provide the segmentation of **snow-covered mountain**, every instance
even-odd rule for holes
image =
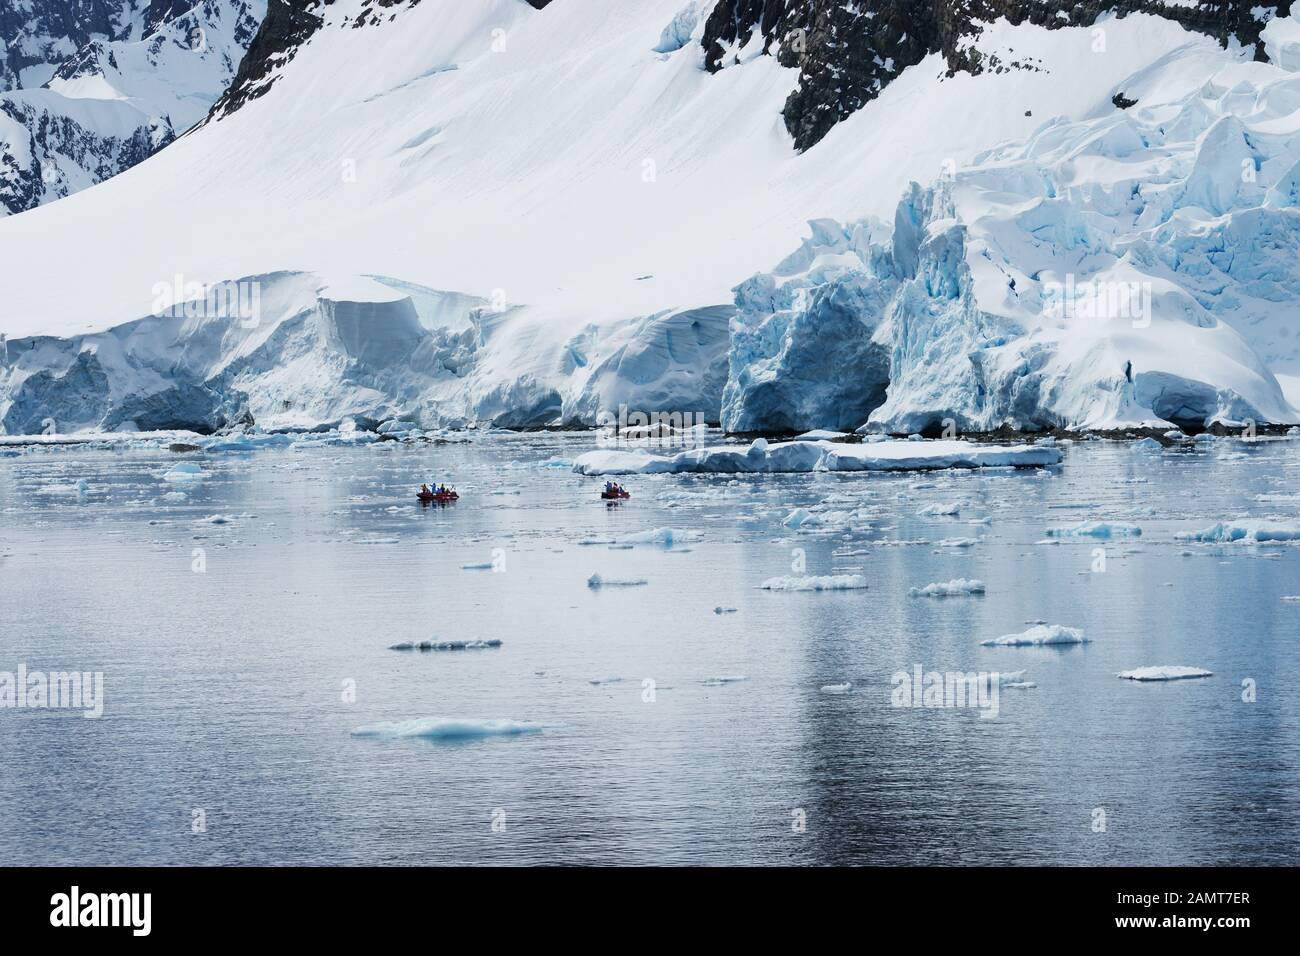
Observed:
[[[926,5],[740,0],[416,0],[272,4],[232,84],[200,127],[137,167],[66,200],[1,221],[0,428],[11,430],[188,426],[207,430],[250,419],[267,428],[406,418],[426,424],[592,422],[623,404],[647,412],[700,412],[736,431],[869,427],[897,430],[1077,427],[1300,421],[1300,329],[1296,317],[1300,106],[1300,26],[1281,9],[1209,3],[1078,4],[960,0]]]
[[[21,212],[100,182],[145,159],[202,119],[230,84],[265,12],[265,0],[123,0],[110,6],[97,2],[82,4],[61,0],[25,0],[0,13],[0,36],[5,50],[0,65],[0,102],[0,216]]]

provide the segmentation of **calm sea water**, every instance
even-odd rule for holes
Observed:
[[[0,709],[0,858],[11,864],[535,863],[1291,864],[1300,846],[1300,602],[1300,546],[1189,545],[1173,535],[1239,516],[1296,521],[1300,513],[1300,442],[1219,442],[1168,453],[1106,442],[1071,446],[1060,470],[1037,472],[631,478],[632,502],[607,508],[596,499],[599,480],[575,477],[562,463],[590,447],[589,436],[480,437],[469,444],[268,450],[198,457],[205,476],[189,483],[160,479],[180,457],[161,450],[34,449],[0,461],[0,669],[103,671],[106,700],[102,720],[67,711]],[[928,670],[1021,670],[1036,687],[1002,691],[996,720],[968,708],[892,708],[892,673],[919,665]],[[353,736],[358,727],[428,717],[537,722],[542,732],[454,741]],[[989,648],[978,643],[1040,621],[1083,628],[1091,643],[1067,648]],[[863,573],[868,590],[775,594],[755,587],[804,561],[807,574]],[[864,511],[833,533],[795,533],[781,525],[792,508],[827,501]],[[1140,524],[1141,538],[1044,543],[1046,529],[1090,518]],[[1116,671],[1166,663],[1209,668],[1210,678],[1148,685],[1116,679]],[[984,597],[909,598],[908,588],[964,576],[986,582]],[[499,649],[425,653],[388,650],[397,641],[500,638]],[[661,527],[701,533],[686,544],[613,548],[601,542]],[[463,500],[447,508],[418,506],[413,487],[433,479],[455,481]],[[645,586],[590,590],[590,574],[648,581]],[[918,517],[927,504],[958,504],[958,516]],[[971,548],[935,547],[952,537],[979,537]]]

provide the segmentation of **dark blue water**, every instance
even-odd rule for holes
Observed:
[[[161,450],[33,449],[0,461],[0,669],[103,671],[106,699],[101,720],[56,710],[0,709],[0,857],[13,864],[419,863],[1291,863],[1300,845],[1300,601],[1300,547],[1190,544],[1174,536],[1231,518],[1300,521],[1300,442],[1215,442],[1176,452],[1098,443],[1070,447],[1058,472],[631,478],[632,502],[609,509],[596,500],[599,480],[578,478],[558,463],[591,447],[585,436],[514,436],[448,445],[283,449],[202,457],[200,481],[161,480],[180,457]],[[996,720],[972,708],[892,708],[891,674],[917,665],[937,671],[1025,670],[1032,688],[1002,690]],[[352,736],[356,728],[419,718],[529,721],[541,732],[444,740]],[[793,574],[801,559],[805,574],[864,574],[867,590],[786,594],[755,589],[766,578]],[[980,647],[1039,620],[1083,629],[1090,643],[1064,648]],[[1090,518],[1139,524],[1140,538],[1044,542],[1046,529]],[[1214,672],[1201,680],[1136,685],[1115,672],[1148,665],[1190,665]],[[793,507],[852,512],[832,531],[793,532],[780,524]],[[586,545],[665,526],[701,536],[676,547]],[[958,577],[983,580],[984,597],[909,598],[908,588]],[[501,648],[452,652],[389,651],[393,642],[500,638]],[[463,499],[447,509],[416,505],[414,484],[454,479]],[[585,582],[595,572],[649,583],[594,591]],[[957,517],[917,517],[933,503],[959,505]],[[954,537],[979,537],[973,548],[935,547]]]

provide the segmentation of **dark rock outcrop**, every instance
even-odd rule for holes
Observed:
[[[1267,10],[1252,0],[1200,0],[1185,6],[1168,5],[1158,0],[895,0],[718,0],[707,20],[702,40],[706,68],[714,73],[733,62],[737,51],[760,35],[764,53],[776,55],[783,66],[799,68],[798,84],[782,111],[797,150],[805,150],[820,141],[833,126],[876,97],[899,73],[933,53],[943,54],[949,73],[1038,68],[1032,63],[1004,63],[983,54],[968,40],[981,34],[985,24],[1004,17],[1013,24],[1029,22],[1047,29],[1091,25],[1103,14],[1126,15],[1139,12],[1162,16],[1227,44],[1232,38],[1255,49],[1256,60],[1266,59],[1260,35],[1269,14],[1257,19],[1257,12]],[[1291,0],[1276,3],[1276,16],[1290,15]]]

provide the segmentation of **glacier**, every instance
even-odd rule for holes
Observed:
[[[1300,82],[1296,20],[1275,18],[1263,32],[1271,63],[1149,14],[1103,19],[1106,55],[1093,51],[1094,29],[991,22],[970,47],[1044,67],[947,76],[938,54],[910,67],[806,152],[795,152],[778,112],[799,77],[774,59],[745,49],[716,74],[704,69],[702,5],[666,0],[628,4],[426,0],[358,28],[365,0],[341,0],[320,10],[321,26],[236,110],[214,116],[128,172],[51,204],[0,220],[0,432],[375,428],[394,419],[416,427],[596,425],[617,409],[693,413],[732,432],[788,435],[819,430],[953,438],[962,433],[1283,423],[1300,422],[1300,343],[1288,309],[1299,288]],[[877,466],[854,445],[767,450],[803,469]],[[632,457],[592,464],[594,474],[662,469],[653,457]],[[144,208],[172,211],[180,228],[132,228]],[[234,287],[236,309],[210,308],[210,291]],[[376,67],[361,74],[339,66],[360,58]],[[155,288],[180,288],[158,309]]]

